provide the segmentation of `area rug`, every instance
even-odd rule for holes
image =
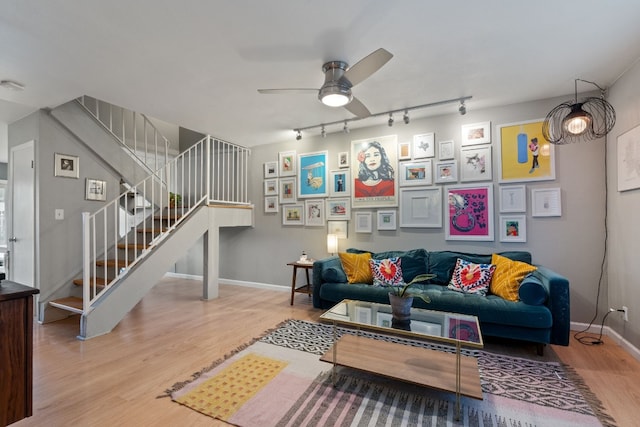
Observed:
[[[227,358],[197,372],[188,380],[176,384],[162,396],[170,396],[173,401],[211,417],[239,426],[430,426],[518,426],[524,427],[565,426],[570,427],[615,426],[615,421],[605,413],[600,403],[578,376],[560,363],[508,356],[480,350],[465,351],[466,355],[477,357],[484,399],[461,398],[461,420],[455,420],[455,395],[415,386],[341,367],[335,387],[330,378],[331,365],[319,361],[319,356],[325,353],[333,343],[333,326],[291,319],[256,340],[231,353]],[[453,351],[451,347],[360,331],[362,336],[443,351]],[[356,333],[350,329],[338,328],[338,335]]]

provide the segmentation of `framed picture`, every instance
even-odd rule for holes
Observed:
[[[432,184],[432,161],[431,159],[418,162],[399,162],[399,186],[407,186],[428,185]]]
[[[365,324],[370,326],[371,322],[372,312],[371,307],[367,306],[360,306],[356,305],[355,308],[355,322]]]
[[[359,211],[355,213],[355,233],[372,233],[372,212],[367,212]]]
[[[328,151],[312,152],[298,155],[298,168],[300,172],[298,179],[298,198],[326,197],[328,193],[328,172],[327,165]]]
[[[532,217],[544,217],[561,216],[561,188],[542,188],[540,189],[531,189]]]
[[[470,342],[481,342],[478,320],[474,318],[456,314],[446,314],[444,324],[445,333],[444,336],[453,339]]]
[[[413,158],[416,159],[434,157],[435,155],[435,133],[425,133],[427,134],[413,135]]]
[[[377,230],[396,230],[397,226],[396,210],[378,210],[377,213]]]
[[[438,141],[438,160],[449,160],[454,159],[455,155],[454,142],[453,140],[449,140],[445,141]]]
[[[377,326],[390,328],[392,327],[392,314],[378,311],[376,314],[376,324]],[[415,321],[412,321],[412,326],[414,322]]]
[[[54,153],[54,175],[60,177],[79,178],[79,157],[64,154]]]
[[[531,121],[498,126],[498,158],[499,174],[498,179],[500,183],[555,180],[555,159],[554,146],[544,139],[542,131],[543,119]]]
[[[526,212],[526,192],[525,185],[511,185],[509,186],[501,186],[499,189],[500,213],[509,213]]]
[[[278,177],[278,164],[277,160],[272,162],[265,162],[264,165],[264,177],[265,179]]]
[[[351,215],[350,206],[350,198],[342,198],[340,199],[329,199],[326,201],[327,211],[327,219],[350,219]]]
[[[438,228],[442,227],[442,192],[440,187],[427,187],[423,188],[400,188],[400,227],[413,228]]]
[[[457,164],[455,160],[451,160],[449,161],[441,161],[436,163],[435,170],[435,183],[455,183],[458,181]]]
[[[348,236],[348,221],[340,220],[338,221],[332,220],[327,222],[328,229],[326,234],[334,234],[340,239],[346,239]]]
[[[398,160],[410,160],[411,158],[411,143],[409,142],[403,142],[398,144]]]
[[[464,146],[480,144],[486,144],[491,142],[491,122],[481,122],[472,124],[462,125],[461,130],[461,145]]]
[[[331,197],[349,197],[351,193],[350,192],[350,186],[351,176],[349,170],[335,170],[330,172],[329,177],[330,175],[329,181],[330,189],[329,193]]]
[[[274,179],[268,179],[264,180],[264,195],[267,196],[278,195],[278,179],[276,178]]]
[[[270,197],[265,197],[265,203],[264,212],[267,213],[277,213],[278,211],[278,198],[275,196],[268,196]]]
[[[526,215],[500,215],[499,221],[500,227],[500,242],[526,242]]]
[[[492,180],[492,167],[491,146],[483,146],[481,147],[477,147],[461,148],[460,153],[460,178],[461,182]]]
[[[619,192],[640,188],[640,125],[618,136],[617,141],[617,172],[618,190]]]
[[[445,195],[448,205],[445,209],[445,240],[494,241],[493,220],[493,187],[491,183],[486,185],[459,185],[447,187]]]
[[[398,203],[398,182],[396,178],[397,170],[397,135],[393,135],[361,140],[351,141],[352,202],[352,208],[384,207],[396,207]]]
[[[283,210],[283,225],[304,225],[304,208],[302,204],[298,204],[294,205],[283,205],[282,212]]]
[[[86,178],[85,183],[85,200],[102,201],[106,201],[106,181],[95,179],[90,178]]]
[[[317,199],[319,200],[305,200],[305,226],[325,226],[325,205],[324,200]]]
[[[341,168],[347,168],[350,166],[349,161],[349,152],[342,152],[338,153],[338,167]]]
[[[279,200],[280,204],[291,204],[296,203],[297,199],[296,194],[296,180],[294,176],[290,178],[279,178]]]
[[[296,151],[289,151],[279,152],[278,159],[278,167],[279,177],[294,176],[296,175]]]

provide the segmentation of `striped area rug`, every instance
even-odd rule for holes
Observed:
[[[614,426],[615,422],[605,414],[595,397],[578,378],[558,363],[506,356],[476,350],[466,353],[478,358],[484,400],[462,398],[462,419],[456,422],[454,415],[455,398],[453,394],[414,386],[345,368],[340,369],[337,384],[333,385],[330,378],[331,365],[319,361],[319,356],[329,348],[333,341],[332,327],[316,323],[293,320],[285,323],[255,342],[248,344],[224,361],[217,362],[193,375],[191,379],[175,385],[165,393],[175,402],[202,413],[238,426],[454,426],[566,426],[571,427]],[[452,351],[447,347],[369,333],[364,333],[372,338],[396,341],[401,345],[422,346],[443,351]],[[341,328],[339,334],[354,332]]]

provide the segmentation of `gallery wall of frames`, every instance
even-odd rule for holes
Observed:
[[[349,229],[356,233],[369,233],[407,228],[444,228],[445,240],[527,242],[526,220],[528,212],[532,217],[561,216],[561,191],[559,187],[527,188],[527,182],[555,181],[555,148],[542,137],[542,119],[517,123],[492,125],[491,121],[461,125],[459,141],[438,139],[434,132],[415,134],[410,141],[399,141],[396,134],[351,141],[350,150],[337,152],[323,151],[299,152],[295,150],[279,152],[273,160],[264,163],[264,213],[281,215],[282,226],[326,227],[329,234],[337,234],[339,238],[346,238]],[[339,165],[334,169],[328,169],[329,163]],[[498,222],[494,224],[496,209]]]

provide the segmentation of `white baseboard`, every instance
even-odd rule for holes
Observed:
[[[602,333],[612,339],[626,351],[633,356],[636,360],[640,361],[640,350],[628,341],[617,332],[608,326],[606,326],[602,329]],[[584,323],[571,322],[571,331],[583,331],[598,335],[600,334],[600,325],[592,325],[590,326]]]
[[[288,286],[277,285],[265,283],[234,280],[230,279],[220,278],[218,283],[222,284],[236,286],[240,286],[267,289],[285,292],[290,292],[290,287]],[[167,272],[164,277],[181,278],[179,279],[202,281],[204,276],[200,275],[194,275],[179,273]]]

